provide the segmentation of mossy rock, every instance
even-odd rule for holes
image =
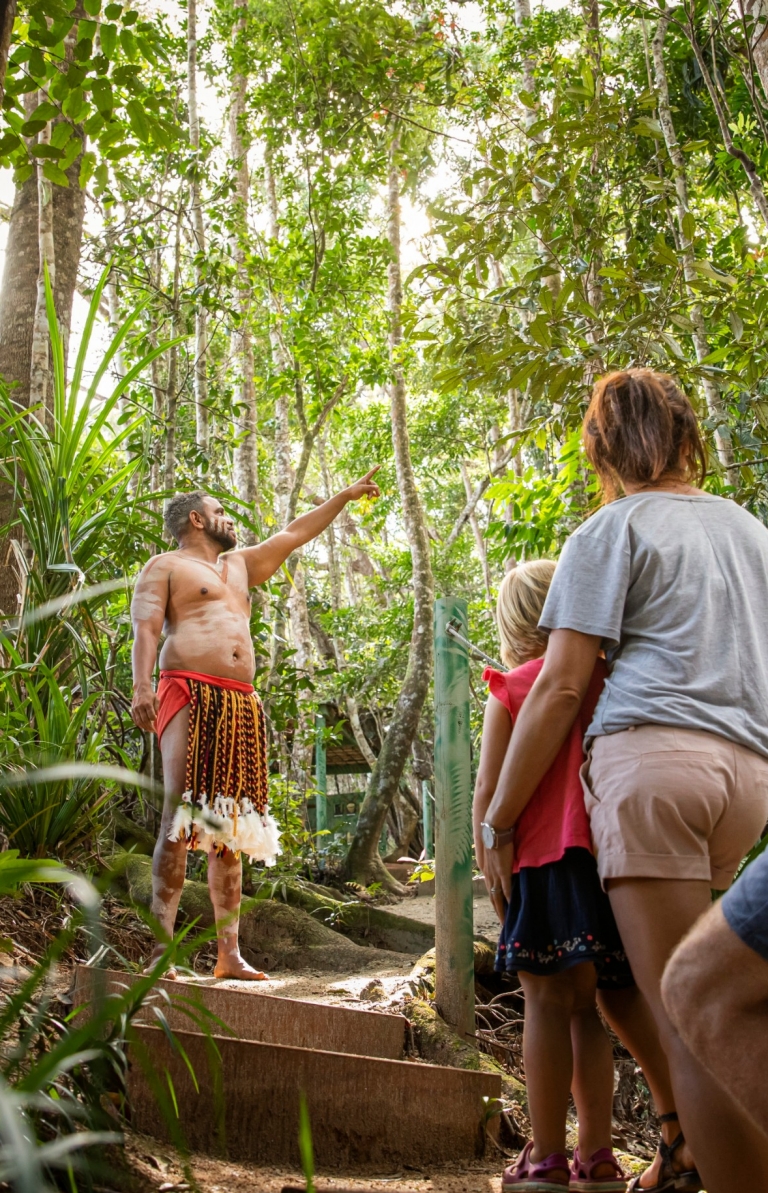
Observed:
[[[405,1015],[413,1025],[418,1050],[422,1058],[434,1064],[496,1074],[501,1077],[503,1094],[506,1100],[514,1102],[525,1109],[527,1102],[525,1086],[505,1070],[494,1060],[460,1037],[439,1015],[433,1003],[423,998],[414,997],[406,1000],[403,1010]]]
[[[243,954],[250,963],[262,969],[301,970],[336,972],[375,967],[403,968],[412,959],[397,952],[361,947],[299,908],[273,899],[245,899],[240,921],[240,937]],[[151,900],[151,859],[134,853],[117,855],[113,860],[113,872],[120,875],[133,902],[149,908]],[[179,917],[182,922],[197,921],[201,927],[209,927],[214,921],[207,885],[187,879],[184,883],[179,908]]]
[[[266,880],[260,886],[261,891],[276,889],[274,898],[283,898],[285,902],[310,914],[318,923],[323,923],[357,943],[387,950],[419,956],[434,945],[435,931],[433,926],[382,909],[361,901],[343,902],[325,893],[323,887],[298,879],[289,879],[276,885]]]

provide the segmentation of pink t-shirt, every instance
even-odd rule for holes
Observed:
[[[591,837],[579,772],[584,760],[583,740],[607,675],[607,668],[604,659],[598,659],[582,706],[571,730],[552,765],[543,778],[515,825],[513,873],[523,867],[537,867],[560,860],[568,848],[578,846],[591,850]],[[540,658],[526,663],[510,672],[502,673],[487,667],[483,675],[492,695],[508,709],[514,723],[525,699],[542,669],[544,659]]]

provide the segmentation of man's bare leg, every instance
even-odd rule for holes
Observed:
[[[768,1132],[768,962],[744,942],[730,927],[719,904],[715,904],[698,922],[673,955],[665,971],[662,994],[667,1013],[682,1038],[700,1062],[730,1094],[764,1135]]]
[[[247,964],[241,956],[239,948],[239,911],[241,902],[242,870],[242,861],[227,849],[220,857],[212,849],[208,856],[208,874],[209,890],[218,929],[218,956],[214,977],[254,981],[268,980],[266,975]]]
[[[169,938],[173,936],[176,918],[186,872],[187,849],[184,841],[172,842],[168,837],[185,783],[189,717],[189,707],[185,707],[169,722],[163,734],[160,746],[163,766],[164,790],[164,804],[158,838],[153,855],[152,876],[152,914]],[[150,966],[162,955],[166,945],[159,942],[153,951]],[[172,978],[177,977],[175,969],[170,969],[165,977]]]

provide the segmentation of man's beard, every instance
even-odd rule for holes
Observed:
[[[237,545],[237,541],[236,531],[227,528],[215,518],[207,518],[205,524],[205,529],[207,536],[228,551]]]

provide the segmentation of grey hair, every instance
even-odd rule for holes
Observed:
[[[194,510],[203,514],[203,504],[206,494],[199,490],[189,493],[177,494],[167,502],[164,513],[164,521],[166,529],[171,536],[179,542],[188,526],[190,513]]]

